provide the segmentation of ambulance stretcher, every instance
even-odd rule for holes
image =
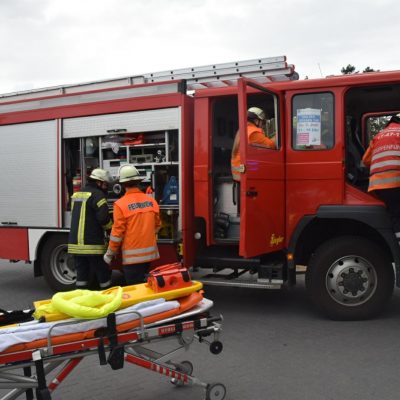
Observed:
[[[126,363],[134,364],[165,376],[176,386],[197,385],[205,388],[205,400],[223,400],[227,391],[221,383],[207,384],[192,375],[193,367],[189,361],[176,362],[172,360],[189,349],[194,340],[207,343],[213,355],[222,352],[222,344],[219,340],[222,324],[222,316],[213,317],[208,313],[213,304],[212,300],[195,298],[200,295],[196,293],[185,298],[172,301],[158,299],[143,303],[109,314],[106,318],[91,320],[81,320],[73,319],[43,323],[25,323],[18,326],[0,330],[0,389],[11,389],[0,400],[12,400],[24,395],[26,399],[50,400],[52,394],[86,356],[97,355],[101,365],[109,364],[113,370],[122,369]],[[151,348],[151,344],[166,340],[174,340],[178,342],[174,350],[163,354]]]

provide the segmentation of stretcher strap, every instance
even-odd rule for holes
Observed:
[[[118,345],[117,332],[116,321],[116,317],[115,313],[112,313],[107,316],[107,327],[109,336],[108,336],[110,343],[110,352],[107,361],[113,370],[121,369],[124,365],[124,345]]]
[[[43,361],[41,357],[35,357],[35,366],[37,378],[38,386],[36,390],[36,396],[38,400],[51,400],[51,395],[46,382],[46,376],[44,368]],[[39,354],[39,351],[36,353]]]
[[[102,335],[99,339],[98,349],[99,361],[100,365],[106,365],[107,363],[105,351],[104,341]]]
[[[27,367],[23,367],[23,372],[25,377],[31,377],[32,373],[31,372],[31,367],[29,366],[25,366]],[[31,389],[27,389],[25,393],[26,399],[27,400],[33,400],[34,398],[33,394],[33,390]]]
[[[119,345],[117,336],[118,334],[117,330],[116,317],[115,313],[112,313],[107,316],[107,327],[98,329],[95,334],[96,337],[99,337],[98,352],[100,365],[104,365],[109,364],[113,370],[121,369],[124,365],[124,345]],[[109,342],[110,352],[107,359],[106,356],[104,341],[105,338],[107,338]]]

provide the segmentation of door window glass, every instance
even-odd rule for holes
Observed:
[[[316,93],[297,95],[293,97],[292,110],[292,145],[295,150],[327,150],[333,148],[334,144],[334,98],[332,93]]]

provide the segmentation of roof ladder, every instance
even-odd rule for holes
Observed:
[[[279,57],[262,58],[258,59],[234,62],[218,64],[152,73],[143,75],[147,82],[159,82],[171,80],[186,80],[188,90],[207,88],[210,87],[221,87],[235,85],[238,78],[243,77],[251,78],[263,83],[274,81],[295,80],[299,78],[298,74],[294,70],[294,66],[286,63],[286,56],[277,56]]]
[[[28,100],[46,97],[51,97],[106,89],[123,88],[151,83],[161,83],[184,80],[186,81],[187,90],[194,90],[213,87],[223,87],[235,85],[240,77],[252,78],[260,83],[264,83],[276,81],[298,80],[299,76],[294,70],[294,65],[286,63],[286,56],[279,56],[273,57],[203,66],[158,72],[104,80],[36,89],[28,90],[19,92],[0,94],[0,104],[20,100]]]

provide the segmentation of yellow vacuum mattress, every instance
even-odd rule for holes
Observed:
[[[118,309],[122,309],[141,302],[162,298],[166,300],[172,300],[180,298],[202,289],[203,285],[201,282],[196,281],[192,281],[192,285],[187,287],[161,292],[155,292],[146,283],[122,287],[122,301]],[[38,300],[33,303],[35,310],[34,317],[38,319],[42,318],[46,321],[54,321],[71,318],[71,316],[55,310],[50,307],[52,299],[48,299],[44,300]],[[121,289],[120,287],[114,287],[100,292],[103,294],[112,294]]]

